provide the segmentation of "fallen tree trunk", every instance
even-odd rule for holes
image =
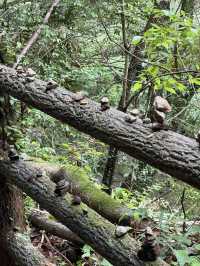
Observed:
[[[65,170],[65,175],[63,176],[70,184],[71,188],[70,193],[74,195],[79,195],[84,203],[104,217],[113,223],[119,223],[125,225],[129,225],[133,219],[133,211],[121,203],[114,199],[106,193],[97,187],[95,185],[89,178],[86,174],[82,169],[75,166],[70,165],[65,167],[62,166],[62,170]],[[43,162],[31,161],[27,161],[27,164],[46,172],[47,175],[52,179],[55,174],[59,173],[61,166],[55,164]]]
[[[136,266],[145,265],[145,263],[140,261],[136,255],[137,247],[137,242],[127,235],[121,238],[116,238],[115,233],[115,226],[94,211],[88,208],[83,204],[76,206],[74,206],[68,193],[64,199],[54,196],[54,190],[55,186],[51,181],[44,177],[37,178],[38,174],[38,171],[32,167],[28,167],[24,162],[11,163],[6,161],[0,161],[0,170],[2,174],[2,177],[7,178],[7,181],[15,185],[20,188],[31,197],[39,203],[41,207],[45,209],[55,217],[60,222],[66,226],[81,238],[84,242],[88,244],[114,265],[119,266],[123,265],[130,266]]]
[[[1,92],[8,93],[14,97],[42,111],[63,122],[67,123],[81,131],[90,135],[106,143],[114,146],[137,159],[145,162],[199,189],[200,189],[200,166],[199,162],[200,158],[199,144],[195,140],[176,133],[172,131],[161,130],[157,132],[153,132],[149,125],[144,125],[137,123],[130,124],[125,121],[126,114],[112,108],[102,112],[99,104],[89,99],[86,104],[81,104],[76,98],[73,93],[58,87],[56,89],[45,92],[48,88],[48,83],[40,80],[30,81],[30,79],[18,74],[10,68],[0,65],[0,88]]]
[[[68,228],[62,224],[52,220],[48,219],[48,217],[42,212],[37,211],[33,211],[29,216],[29,220],[33,226],[34,226],[51,234],[57,236],[61,238],[69,241],[79,246],[85,245],[84,244],[84,242]]]

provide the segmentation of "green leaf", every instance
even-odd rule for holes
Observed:
[[[168,40],[165,40],[160,44],[167,49],[169,48],[169,44],[170,44]]]
[[[186,250],[174,250],[175,255],[180,266],[183,266],[190,261],[188,260],[190,259]]]
[[[83,253],[82,258],[89,257],[90,257],[92,252],[93,252],[93,249],[88,245],[84,245],[82,249]]]
[[[200,258],[196,257],[190,257],[190,261],[189,262],[190,264],[188,265],[193,266],[200,266]]]
[[[172,15],[172,11],[168,10],[162,10],[163,14],[166,16],[171,16]]]
[[[183,246],[183,244],[188,246],[191,245],[191,240],[186,236],[188,235],[176,235],[172,237],[174,238],[173,239],[178,243],[181,243]]]
[[[191,264],[191,266],[200,266],[200,261],[193,261]]]
[[[185,91],[186,90],[186,86],[181,83],[177,82],[176,81],[176,85],[175,83],[177,89],[180,91]]]
[[[198,245],[195,245],[195,249],[200,250],[200,244],[196,244]]]
[[[134,212],[133,215],[133,219],[137,221],[139,221],[139,220],[141,216],[139,212]]]
[[[193,234],[200,233],[200,229],[199,225],[193,225],[188,231],[189,234]]]
[[[171,94],[176,94],[175,88],[174,90],[172,87],[165,86],[164,89],[168,92],[173,93]]]
[[[142,36],[137,35],[133,37],[132,42],[133,45],[136,45],[141,41],[142,37]]]
[[[141,82],[137,82],[133,85],[132,90],[135,91],[139,91],[142,87],[142,83]]]
[[[200,78],[191,78],[190,77],[189,82],[193,84],[200,85]]]
[[[70,146],[68,143],[63,143],[62,146],[62,148],[68,149]]]
[[[150,66],[150,68],[149,66],[147,70],[149,74],[150,73],[152,76],[156,76],[158,74],[159,70],[160,69],[156,66]]]
[[[15,43],[18,45],[16,45],[17,49],[20,49],[22,47],[22,43],[20,42]]]

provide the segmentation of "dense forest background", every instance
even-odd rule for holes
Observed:
[[[118,1],[72,0],[62,0],[53,11],[47,23],[43,25],[43,20],[52,2],[48,0],[38,1],[11,1],[0,1],[0,49],[6,66],[12,67],[34,32],[42,25],[41,33],[17,66],[33,69],[41,80],[52,80],[73,93],[84,91],[86,96],[100,103],[102,97],[107,97],[111,106],[128,113],[133,109],[138,109],[141,120],[151,117],[153,99],[156,93],[167,99],[173,109],[165,118],[166,123],[171,130],[192,138],[197,138],[200,125],[200,21],[200,6],[198,1],[155,1],[149,0],[134,1],[122,0]],[[160,256],[171,265],[200,265],[200,194],[198,190],[148,165],[129,156],[113,147],[105,144],[65,124],[30,106],[22,105],[18,100],[11,98],[11,104],[16,116],[14,121],[6,127],[7,137],[21,155],[40,159],[49,163],[65,165],[73,170],[79,168],[94,182],[96,187],[103,189],[115,199],[134,211],[134,219],[156,224],[159,242],[163,248]],[[47,247],[43,232],[32,238],[34,244],[57,265],[67,265],[61,240],[50,238],[53,250]],[[84,245],[74,265],[111,265],[108,261],[99,256],[89,245]],[[30,198],[24,195],[26,215],[39,206]],[[144,237],[143,233],[136,237],[139,241]]]

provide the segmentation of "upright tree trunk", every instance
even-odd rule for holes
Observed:
[[[186,12],[187,13],[192,14],[193,13],[193,9],[195,0],[182,0],[182,10]]]
[[[200,25],[200,4],[199,0],[193,0],[193,11],[194,23],[198,25]]]
[[[118,149],[113,146],[109,146],[107,159],[104,171],[103,180],[102,178],[102,183],[108,187],[109,188],[104,190],[109,194],[111,194],[111,190],[112,182],[114,174],[116,164],[118,155]]]
[[[130,97],[131,88],[133,83],[136,81],[138,76],[141,72],[142,68],[141,59],[143,58],[142,51],[144,48],[144,44],[145,43],[141,42],[134,47],[133,46],[132,53],[133,55],[131,56],[129,51],[128,42],[126,36],[126,20],[124,6],[124,1],[122,0],[121,7],[122,5],[121,12],[121,16],[122,32],[125,54],[125,61],[123,79],[123,89],[122,93],[121,98],[118,105],[118,110],[125,112],[127,111],[127,107],[131,99],[132,104],[137,97],[137,95],[134,97]],[[114,174],[118,157],[118,150],[116,147],[110,146],[108,150],[108,155],[103,177],[102,182],[104,184],[108,187],[108,193],[111,193],[111,188]],[[151,14],[147,21],[145,28],[141,34],[143,34],[150,28],[152,23],[154,20],[154,16]],[[160,1],[158,5],[159,9],[169,9],[170,3],[168,0]]]
[[[123,86],[123,90],[126,93],[122,93],[122,95],[118,106],[118,110],[126,112],[126,107],[130,98],[130,94],[131,88],[133,82],[136,81],[137,77],[141,70],[142,66],[141,67],[141,62],[140,60],[135,57],[137,57],[141,58],[141,53],[143,44],[141,43],[134,48],[132,52],[135,55],[130,58],[130,59],[128,67],[127,75],[124,75],[124,81],[127,84]],[[109,146],[108,153],[107,161],[105,167],[102,183],[106,185],[108,188],[108,193],[110,193],[114,174],[118,157],[119,150],[115,147],[113,146]],[[125,94],[125,98],[124,96],[123,94]],[[134,99],[132,99],[133,103]],[[126,65],[125,68],[126,70]]]
[[[8,249],[6,241],[8,234],[18,228],[17,230],[23,231],[25,227],[24,212],[23,196],[21,191],[17,187],[7,184],[6,180],[1,178],[0,174],[0,260],[1,258],[0,265],[3,266],[12,266],[13,262],[7,252]],[[2,94],[0,96],[3,100],[0,105],[1,110],[1,119],[0,123],[1,131],[0,141],[3,143],[0,152],[4,153],[5,144],[7,140],[7,136],[6,134],[5,127],[10,121],[10,117],[12,117],[11,111],[10,96],[7,94]],[[6,12],[7,6],[7,1],[3,1],[2,7]],[[4,65],[6,62],[4,57],[0,59],[3,60]],[[3,114],[3,120],[2,118]]]
[[[10,232],[14,232],[16,229],[19,230],[23,231],[24,229],[24,218],[23,205],[22,194],[19,189],[13,186],[8,185],[4,179],[0,177],[0,257],[1,261],[0,265],[3,266],[10,266],[15,265],[11,258],[10,257],[7,252],[7,246],[6,242],[7,236]]]
[[[125,6],[124,0],[121,0],[121,18],[122,34],[123,46],[125,51],[124,53],[125,57],[124,68],[124,72],[122,82],[122,92],[120,100],[118,106],[118,110],[123,110],[123,109],[126,104],[128,95],[127,94],[127,87],[128,67],[128,62],[129,56],[128,52],[129,48],[127,43],[126,34],[126,19],[124,9],[124,4]],[[118,157],[118,149],[111,145],[108,150],[107,162],[106,163],[102,181],[102,183],[106,185],[108,187],[105,191],[109,194],[111,194],[112,190],[111,188],[115,169]]]
[[[129,52],[130,49],[128,43],[126,35],[126,18],[125,14],[124,5],[125,5],[124,0],[122,0],[121,3],[121,17],[122,31],[122,35],[125,58],[124,66],[123,83],[122,81],[123,88],[121,97],[118,106],[118,110],[125,112],[127,108],[126,107],[129,99],[132,83],[132,82],[136,80],[138,74],[141,67],[141,61],[136,58],[141,56],[141,50],[142,46],[141,43],[134,48],[132,52],[134,56],[130,57]],[[114,174],[118,157],[118,149],[115,147],[111,145],[108,150],[108,155],[103,177],[102,182],[104,184],[108,187],[108,193],[110,194],[112,190],[111,189]]]

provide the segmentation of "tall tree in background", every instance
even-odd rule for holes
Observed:
[[[128,12],[126,2],[121,0],[121,29],[122,40],[123,46],[120,47],[124,55],[124,73],[122,77],[122,94],[119,102],[118,109],[124,112],[126,112],[131,103],[132,108],[138,108],[139,100],[140,93],[136,93],[135,95],[131,95],[131,89],[133,85],[137,81],[137,77],[142,73],[142,62],[145,62],[144,43],[143,41],[139,41],[136,45],[132,44],[130,40],[128,40],[129,34],[130,29],[125,24],[129,24],[126,16],[126,12]],[[108,187],[108,192],[111,193],[111,188],[117,161],[118,154],[118,150],[114,147],[110,146],[108,150],[108,156],[107,161],[105,167],[102,183]],[[152,14],[148,15],[146,19],[144,29],[140,32],[139,36],[143,36],[149,29],[154,22],[159,24],[159,20],[154,17],[153,10]],[[169,9],[170,1],[162,1],[158,3],[155,1],[153,4],[152,8]],[[152,97],[151,88],[149,90],[149,96]],[[144,113],[148,113],[148,105],[146,110],[144,110]]]

